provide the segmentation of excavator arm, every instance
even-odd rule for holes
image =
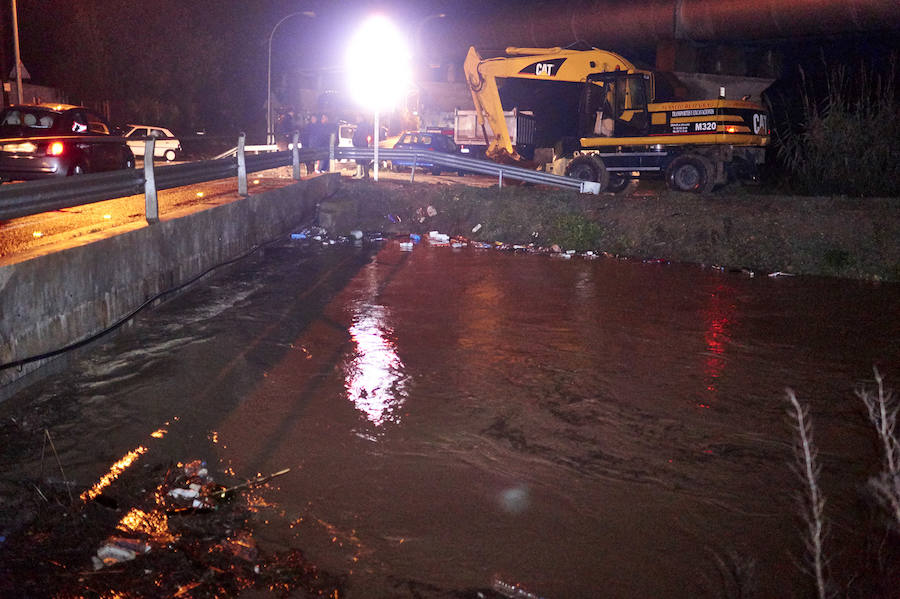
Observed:
[[[481,127],[488,145],[486,155],[491,159],[506,162],[511,160],[518,162],[523,160],[513,147],[505,119],[496,78],[512,78],[572,82],[586,82],[590,74],[618,71],[629,73],[640,72],[629,61],[614,53],[596,49],[588,50],[570,50],[559,48],[506,48],[506,57],[482,59],[474,47],[470,47],[464,65],[464,70],[476,111],[477,125]],[[493,135],[490,139],[485,128],[485,122],[489,125]]]

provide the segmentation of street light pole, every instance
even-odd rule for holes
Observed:
[[[22,105],[23,101],[22,76],[21,69],[22,65],[20,55],[18,30],[17,15],[17,5],[16,0],[12,0],[12,13],[14,40],[15,67],[17,88],[17,93],[18,103]]]
[[[423,124],[422,107],[422,89],[421,80],[424,70],[424,62],[422,59],[422,52],[421,35],[424,24],[432,19],[442,19],[446,17],[446,13],[435,13],[427,16],[421,19],[416,28],[414,41],[416,56],[416,62],[418,66],[418,72],[416,75],[419,82],[417,86],[416,113],[418,128],[421,129]]]
[[[271,76],[271,67],[272,43],[275,32],[282,23],[290,18],[297,16],[305,16],[311,18],[316,16],[314,12],[310,11],[301,11],[289,14],[276,23],[271,32],[268,41],[267,83],[266,109],[267,111],[267,127],[266,144],[275,144],[275,137],[272,122]]]

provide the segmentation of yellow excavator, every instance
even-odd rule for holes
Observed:
[[[465,60],[464,69],[478,120],[488,144],[486,155],[495,161],[527,163],[511,144],[500,95],[500,87],[505,79],[540,80],[581,84],[577,115],[571,120],[576,131],[567,131],[554,142],[552,161],[544,167],[579,179],[599,183],[601,192],[625,190],[633,179],[649,175],[664,175],[669,187],[676,190],[705,193],[732,177],[738,179],[756,179],[758,165],[763,163],[769,138],[768,115],[763,105],[747,100],[726,99],[722,88],[718,98],[686,101],[656,101],[657,76],[653,72],[639,69],[626,59],[612,52],[597,49],[583,50],[556,48],[506,48],[506,56],[483,59],[472,46]]]

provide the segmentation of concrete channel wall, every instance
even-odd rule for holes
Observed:
[[[166,218],[157,224],[143,225],[105,233],[90,242],[44,253],[17,263],[0,265],[0,365],[14,364],[30,357],[50,353],[103,331],[155,296],[190,281],[210,268],[244,254],[256,245],[288,233],[294,226],[312,219],[318,202],[334,193],[339,185],[339,175],[333,174],[313,178],[226,204],[174,218]],[[0,369],[0,401],[7,399],[28,384],[65,363],[65,353]]]

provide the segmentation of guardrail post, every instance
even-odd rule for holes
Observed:
[[[499,180],[498,187],[501,188],[502,188],[503,184],[503,172],[502,168],[500,169],[499,170]]]
[[[335,159],[335,135],[333,132],[330,136],[329,147],[329,159],[327,172],[332,172],[334,159]]]
[[[238,179],[238,194],[245,197],[248,195],[248,187],[245,150],[246,134],[242,132],[239,137],[237,151]]]
[[[300,180],[301,176],[300,175],[299,148],[299,132],[295,130],[293,134],[292,157],[292,175],[294,180]]]
[[[144,157],[144,173],[145,217],[148,224],[154,224],[159,222],[159,216],[157,192],[155,181],[154,160],[155,138],[151,136],[145,140]]]
[[[410,182],[414,182],[414,177],[417,165],[417,154],[414,154],[413,165],[412,163]]]

